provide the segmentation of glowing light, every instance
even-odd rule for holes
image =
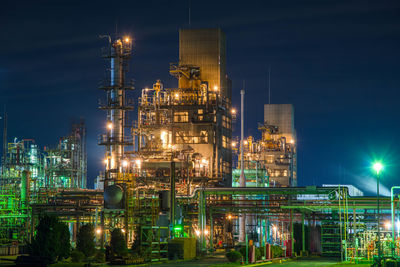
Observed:
[[[295,142],[294,139],[291,139],[290,142],[292,144],[296,143]]]
[[[232,142],[232,147],[236,147],[237,143],[236,145],[236,142]]]
[[[129,37],[125,37],[125,39],[124,39],[126,43],[129,43],[130,42],[130,38]]]
[[[203,158],[201,162],[203,163],[201,164],[207,165],[208,164],[208,160]]]
[[[273,226],[273,231],[276,232],[277,231],[277,227],[275,226]]]
[[[113,125],[110,121],[107,125],[107,128],[111,130],[112,128],[113,130]]]
[[[373,167],[377,174],[379,174],[382,169],[383,169],[383,165],[379,162],[375,162],[377,163],[374,163]]]
[[[391,228],[391,224],[388,220],[386,223],[385,221],[385,227],[389,230]]]
[[[231,111],[232,114],[236,114],[236,109],[233,108]]]
[[[204,234],[207,235],[209,234],[209,232],[206,228],[206,230],[204,230]]]
[[[108,163],[108,159],[104,159],[104,164],[107,164]]]
[[[230,220],[232,219],[232,215],[228,215],[227,217],[229,221]]]
[[[128,165],[128,161],[126,160],[124,160],[122,161],[123,167],[127,167]]]
[[[168,139],[168,133],[166,131],[162,131],[160,135],[160,138],[162,142],[162,144],[164,147],[167,143]]]
[[[140,168],[141,164],[141,160],[139,159],[138,158],[135,162],[138,167]]]
[[[201,233],[200,230],[195,230],[195,234],[198,236],[200,236]]]
[[[124,233],[125,233],[125,229],[121,229],[121,232]]]
[[[245,139],[243,143],[245,144],[243,145],[245,145],[249,144],[248,143],[247,139],[246,141]]]
[[[183,229],[182,225],[176,225],[175,227],[174,225],[174,229],[173,227],[174,231],[179,232],[177,231],[182,231]]]
[[[96,231],[97,234],[101,234],[102,231],[101,228],[97,228]]]
[[[218,86],[216,84],[214,87],[214,91],[218,91]]]
[[[175,98],[178,99],[179,97],[179,93],[175,93]]]

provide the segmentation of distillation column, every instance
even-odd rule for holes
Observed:
[[[112,43],[110,38],[110,47],[106,57],[110,59],[109,79],[103,87],[101,88],[106,90],[107,98],[106,103],[102,108],[107,111],[107,133],[102,140],[102,145],[106,145],[106,160],[105,187],[110,184],[114,183],[118,176],[118,173],[122,173],[122,162],[124,158],[124,148],[127,144],[125,139],[125,120],[126,110],[130,109],[126,102],[125,94],[127,89],[134,89],[126,85],[125,75],[127,71],[127,64],[130,57],[132,44],[130,38],[127,37],[122,40],[118,39]]]

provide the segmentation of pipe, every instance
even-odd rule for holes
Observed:
[[[239,180],[240,187],[246,187],[246,180],[244,170],[244,99],[245,91],[244,89],[240,91],[241,97],[241,148],[240,146],[241,152],[240,150],[241,156],[241,172]],[[246,219],[245,214],[241,214],[239,218],[239,242],[243,242],[246,236],[245,235]],[[242,199],[244,199],[243,196]]]
[[[234,194],[239,195],[243,193],[247,195],[247,193],[260,194],[271,194],[275,192],[287,191],[292,193],[298,191],[298,194],[306,193],[307,194],[327,194],[333,190],[339,189],[336,187],[284,187],[286,188],[280,187],[241,187],[219,188],[208,188],[196,187],[190,196],[177,196],[177,198],[184,199],[192,199],[197,198],[197,194],[200,192],[209,193],[207,194],[217,193],[225,195],[230,195]],[[348,196],[348,191],[346,187],[346,192]]]

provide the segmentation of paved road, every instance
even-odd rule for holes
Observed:
[[[278,266],[285,267],[299,266],[310,267],[326,267],[336,265],[338,261],[321,258],[309,258],[311,259],[298,260],[294,260],[288,261],[281,263],[277,263],[267,264],[264,266],[270,267],[274,267]],[[208,258],[200,260],[186,261],[162,264],[152,264],[147,266],[169,267],[186,266],[204,267],[218,264],[228,263],[225,257],[221,255],[221,256],[208,257]]]
[[[265,266],[272,267],[278,266],[287,267],[297,266],[312,267],[323,267],[336,265],[338,262],[335,260],[331,260],[323,258],[309,258],[311,259],[292,260],[284,262],[280,264],[279,263],[275,263],[267,265]]]

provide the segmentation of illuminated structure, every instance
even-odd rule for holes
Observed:
[[[73,124],[71,134],[65,137],[61,138],[57,148],[41,150],[33,139],[27,139],[19,140],[15,138],[13,142],[7,143],[7,148],[2,167],[2,175],[0,181],[0,236],[15,241],[24,242],[31,237],[33,224],[32,210],[35,205],[39,205],[44,209],[48,203],[54,209],[54,204],[55,196],[60,192],[66,190],[77,190],[86,187],[86,130],[84,122],[80,121],[79,123]]]
[[[262,131],[262,136],[261,140],[256,140],[251,136],[247,138],[244,143],[244,147],[245,151],[244,156],[245,172],[250,174],[246,178],[248,186],[266,187],[273,186],[283,186],[285,187],[297,185],[297,162],[296,133],[294,127],[294,117],[293,106],[289,104],[266,104],[264,107],[264,124],[259,124],[258,129]],[[240,166],[234,171],[233,178],[233,186],[237,186],[240,173]]]
[[[45,160],[46,177],[45,178],[47,188],[86,188],[87,182],[87,166],[86,143],[86,128],[84,123],[82,120],[81,122],[72,124],[72,130],[70,135],[61,138],[56,148],[45,148],[46,155]]]
[[[148,166],[154,171],[142,172],[150,182],[151,177],[155,178],[153,183],[168,183],[168,179],[163,179],[160,175],[167,165],[168,170],[170,165],[164,163],[171,161],[180,162],[175,166],[178,173],[176,179],[178,192],[188,194],[197,186],[228,186],[231,181],[231,163],[232,153],[231,148],[232,122],[230,81],[226,78],[225,67],[225,37],[219,29],[180,30],[180,60],[178,64],[171,64],[170,74],[178,79],[178,88],[165,88],[159,79],[152,87],[143,89],[139,99],[138,116],[138,123],[133,132],[137,139],[137,154],[143,161],[142,169]],[[170,177],[169,173],[163,173]]]

